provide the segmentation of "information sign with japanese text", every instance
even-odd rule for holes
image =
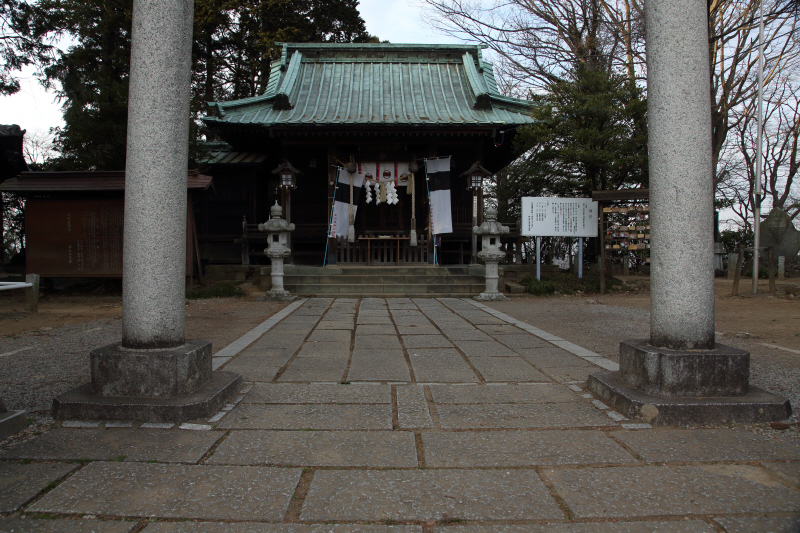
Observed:
[[[598,233],[598,203],[588,198],[525,197],[522,198],[521,235],[528,236],[586,237],[596,237]]]

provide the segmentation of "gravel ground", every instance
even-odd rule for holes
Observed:
[[[643,293],[608,297],[533,297],[529,296],[515,297],[507,302],[494,302],[487,304],[500,311],[619,362],[619,342],[624,339],[649,337],[649,294]],[[772,347],[777,343],[767,336],[763,337],[753,334],[732,332],[723,319],[717,321],[717,342],[749,351],[751,355],[750,384],[789,398],[794,411],[791,422],[800,422],[800,354]],[[800,352],[800,346],[796,343],[788,347],[796,352]],[[784,338],[779,344],[785,347],[787,343]]]

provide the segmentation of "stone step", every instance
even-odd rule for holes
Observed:
[[[383,275],[437,275],[441,276],[458,275],[472,275],[483,276],[485,271],[483,265],[461,266],[354,266],[333,265],[324,267],[318,266],[285,265],[284,270],[286,275],[374,275],[378,274]],[[262,275],[269,274],[270,266],[262,270]]]
[[[436,276],[423,274],[419,275],[399,275],[383,274],[363,275],[351,274],[329,275],[286,275],[284,277],[284,284],[412,284],[425,284],[448,285],[470,283],[476,283],[480,284],[484,282],[484,278],[477,276],[472,276],[461,274],[442,276]]]
[[[364,297],[365,295],[398,296],[422,295],[427,296],[432,294],[447,295],[473,295],[480,294],[484,288],[484,284],[470,283],[455,284],[444,286],[436,284],[400,284],[396,283],[378,284],[368,284],[364,283],[348,284],[294,284],[285,282],[284,286],[292,293],[298,295],[310,294],[314,295],[325,294],[336,294],[358,296]]]

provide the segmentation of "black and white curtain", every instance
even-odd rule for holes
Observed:
[[[432,234],[437,235],[448,233],[452,233],[451,198],[450,187],[450,165],[451,159],[449,156],[440,158],[426,160],[426,170],[429,187],[432,228]]]

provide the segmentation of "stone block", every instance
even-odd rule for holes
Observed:
[[[0,518],[0,531],[11,533],[62,533],[66,531],[73,533],[128,533],[136,527],[136,522],[113,520],[94,520],[54,519],[49,517],[44,519],[32,519],[26,518]]]
[[[240,375],[232,372],[219,371],[211,373],[211,379],[191,394],[166,398],[109,397],[93,394],[90,382],[56,397],[53,401],[51,413],[56,420],[137,420],[145,422],[181,422],[198,418],[206,418],[217,412],[223,406],[238,392],[242,379]]]
[[[271,405],[245,404],[237,407],[223,419],[219,427],[223,429],[250,429],[305,430],[309,429],[322,430],[392,430],[392,405],[326,405]]]
[[[307,466],[395,468],[416,468],[417,460],[414,434],[409,432],[376,431],[366,432],[344,431],[254,431],[234,431],[215,451],[207,464]]]
[[[184,345],[172,349],[142,350],[127,349],[117,343],[90,351],[90,360],[92,380],[92,392],[100,396],[109,397],[166,398],[190,394],[210,380],[212,370],[211,343],[203,340],[187,340]]]
[[[199,465],[167,465],[140,463],[117,463],[99,462],[90,464],[47,494],[30,508],[31,512],[74,514],[99,514],[117,516],[134,516],[185,519],[241,520],[261,520],[282,521],[301,474],[300,468],[283,468]]]
[[[564,403],[532,404],[517,405],[513,404],[453,405],[436,405],[442,429],[514,429],[537,428],[570,428],[612,426],[617,425],[589,403]]]
[[[0,463],[0,512],[9,513],[18,509],[27,502],[34,497],[50,483],[63,477],[79,466],[75,464],[58,464],[38,463],[28,464]]]
[[[347,471],[330,471],[322,470],[315,473],[314,480],[304,503],[300,519],[304,521],[325,521],[440,520],[445,515],[458,520],[516,520],[554,518],[563,518],[563,514],[536,473],[531,470],[499,471],[494,470],[376,471],[351,470]]]
[[[629,385],[647,394],[669,397],[694,397],[739,396],[746,394],[748,390],[750,357],[748,352],[735,348],[718,344],[713,349],[688,351],[659,348],[649,345],[649,340],[635,339],[620,342],[620,364],[619,377]]]
[[[254,385],[252,389],[244,398],[243,403],[283,404],[391,404],[391,388],[387,385],[379,386],[328,384],[311,384],[307,385],[297,384],[267,383],[259,383]]]
[[[740,396],[720,397],[667,397],[647,394],[631,386],[619,377],[619,373],[604,370],[591,373],[588,382],[588,390],[620,413],[629,418],[659,425],[670,425],[741,422],[745,423],[783,420],[792,415],[789,400],[755,387],[750,387],[748,393]]]

